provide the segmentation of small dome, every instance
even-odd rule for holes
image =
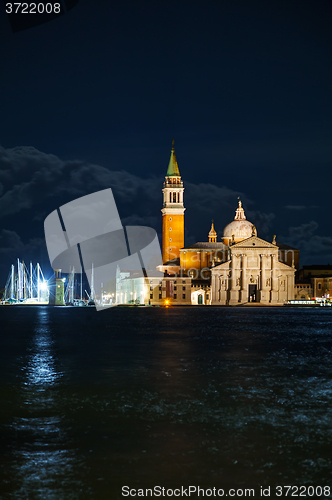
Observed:
[[[254,235],[258,235],[255,226],[251,222],[247,220],[242,205],[241,201],[239,200],[238,208],[237,208],[234,220],[230,223],[224,228],[223,236],[223,240],[226,245],[229,245],[233,243],[237,243]]]

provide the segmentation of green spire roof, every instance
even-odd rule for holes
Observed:
[[[170,159],[167,171],[167,176],[176,176],[180,177],[180,174],[178,166],[174,149],[174,139],[172,142],[172,147]]]

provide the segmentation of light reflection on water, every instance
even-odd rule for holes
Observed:
[[[324,311],[260,310],[242,310],[210,308],[146,309],[120,309],[98,314],[92,309],[2,308],[9,319],[13,311],[19,311],[5,338],[0,334],[0,371],[10,390],[0,384],[4,403],[0,416],[6,435],[0,435],[5,446],[0,449],[0,473],[5,469],[3,499],[68,499],[111,500],[121,498],[121,485],[127,484],[136,487],[160,484],[169,487],[190,484],[225,487],[253,487],[277,484],[326,484],[331,472],[332,420],[332,316]],[[9,342],[13,342],[12,357],[6,355]]]
[[[15,463],[19,464],[16,473],[16,489],[12,494],[13,498],[21,499],[26,498],[47,499],[76,498],[77,492],[75,494],[66,492],[66,484],[70,480],[75,459],[73,452],[67,449],[68,443],[63,416],[54,414],[59,410],[55,398],[62,374],[57,368],[54,352],[54,342],[50,328],[49,308],[41,307],[37,309],[36,319],[31,342],[27,349],[28,354],[24,365],[21,369],[24,375],[21,394],[21,404],[24,409],[21,416],[14,419],[12,427],[17,436],[18,447],[13,452],[15,456]]]
[[[26,371],[26,385],[39,386],[43,389],[55,384],[62,375],[56,371],[54,364],[54,359],[52,353],[52,348],[53,340],[51,339],[47,324],[44,324],[42,326],[36,329],[31,348],[31,356],[28,361],[27,366],[22,369]],[[45,313],[41,316],[44,323],[45,323]]]

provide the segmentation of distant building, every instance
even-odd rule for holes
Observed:
[[[295,286],[300,287],[305,284],[310,285],[310,289],[311,297],[322,298],[322,297],[331,298],[332,296],[332,265],[329,264],[325,265],[312,265],[304,266],[298,273],[298,279]]]
[[[49,303],[50,305],[61,306],[65,305],[64,294],[64,279],[61,278],[61,269],[54,269],[54,275],[53,279],[49,280],[49,292],[50,290],[49,299]]]
[[[165,277],[161,279],[157,277],[148,278],[132,274],[119,272],[120,278],[117,289],[117,304],[150,305],[156,305],[165,304],[166,300],[168,305],[191,305],[191,279],[187,277]]]
[[[313,294],[313,290],[312,285],[310,280],[304,280],[300,282],[297,281],[294,286],[294,299],[297,300],[306,300],[310,299],[314,296]]]

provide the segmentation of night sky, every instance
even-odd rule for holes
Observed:
[[[213,218],[219,241],[224,226],[233,219],[239,194],[249,220],[257,225],[258,236],[271,241],[274,233],[279,241],[301,249],[301,264],[332,264],[331,206],[332,114],[332,4],[331,0],[295,1],[222,1],[103,1],[81,0],[76,7],[57,19],[32,29],[13,33],[2,3],[0,19],[1,54],[0,103],[0,286],[4,285],[11,265],[18,258],[41,263],[47,276],[51,275],[44,237],[44,219],[49,213],[63,204],[88,193],[111,187],[123,222],[127,225],[149,225],[161,233],[162,184],[166,173],[173,137],[178,162],[185,188],[185,245],[206,240]]]

